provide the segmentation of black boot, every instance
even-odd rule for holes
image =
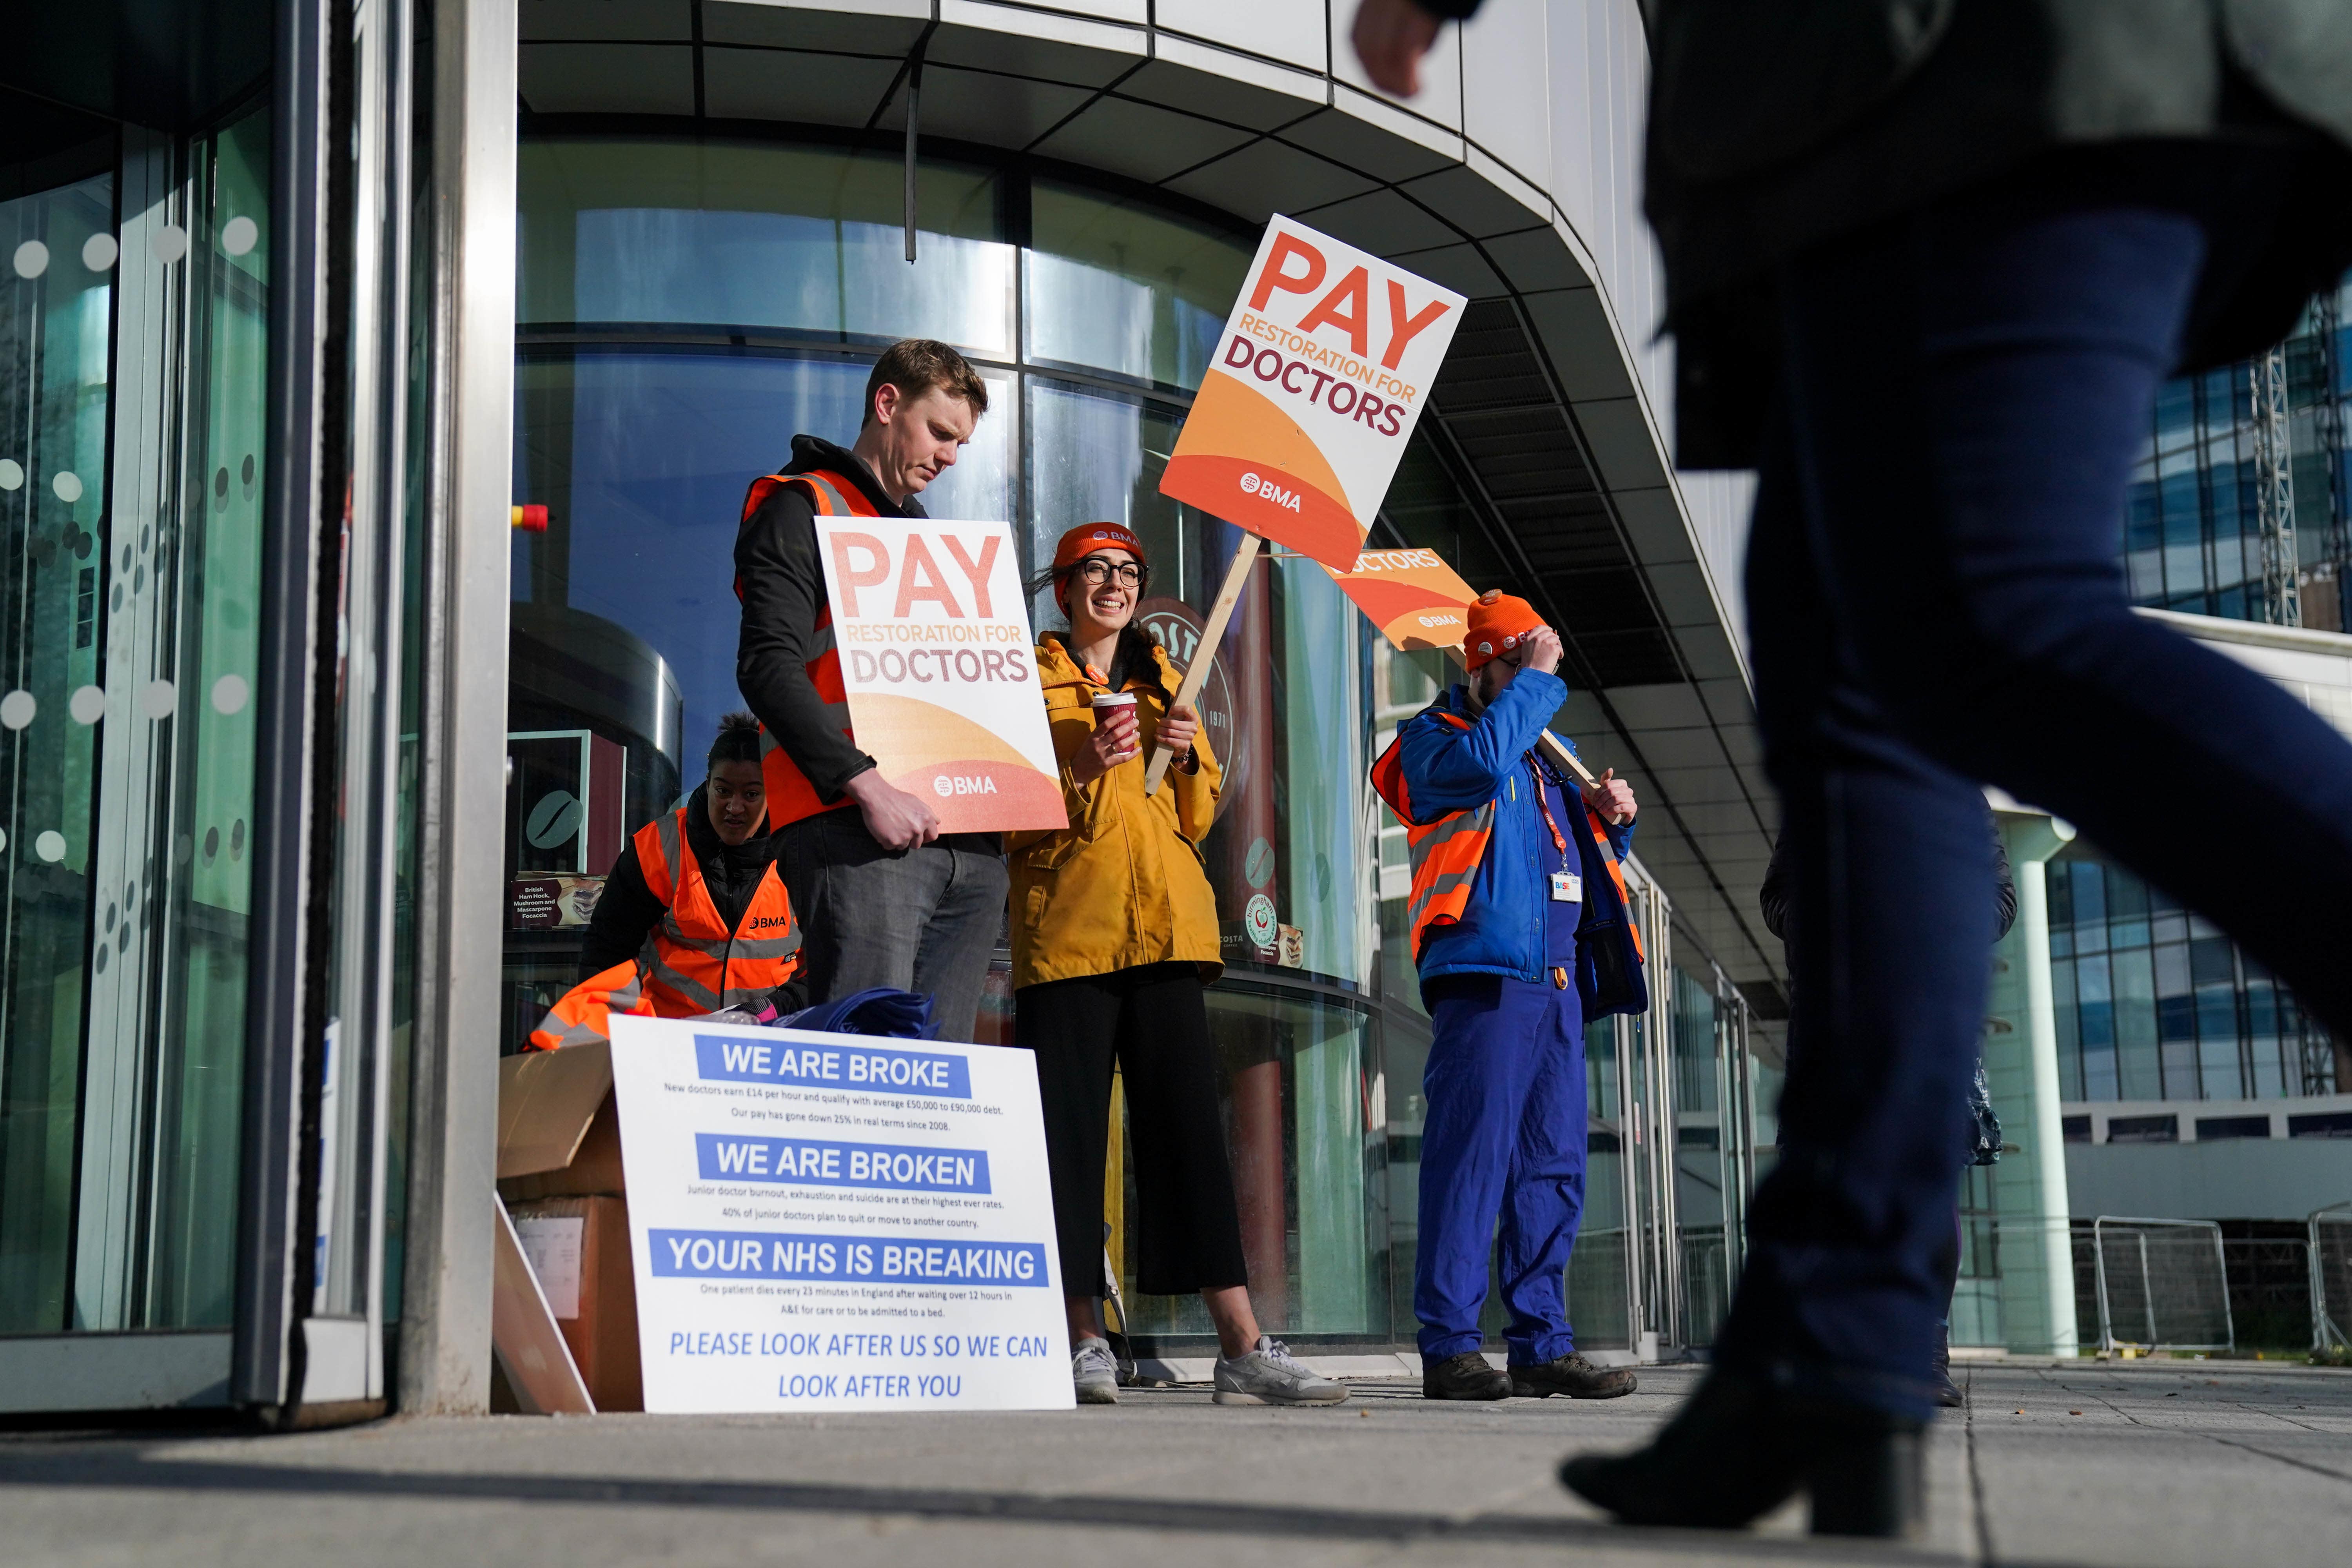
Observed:
[[[1505,1373],[1496,1369],[1477,1352],[1465,1352],[1440,1363],[1424,1364],[1423,1396],[1431,1400],[1497,1401],[1510,1397],[1513,1380]]]
[[[1742,1528],[1803,1489],[1811,1494],[1813,1533],[1899,1538],[1916,1535],[1925,1516],[1921,1429],[1917,1425],[1874,1412],[1784,1394],[1739,1373],[1718,1367],[1646,1449],[1620,1457],[1579,1456],[1563,1463],[1559,1478],[1569,1489],[1629,1523],[1700,1528]]]
[[[1933,1365],[1931,1381],[1936,1384],[1936,1397],[1938,1404],[1946,1408],[1959,1408],[1965,1405],[1965,1397],[1950,1375],[1949,1330],[1948,1321],[1940,1330]]]
[[[1606,1399],[1629,1394],[1637,1389],[1637,1377],[1630,1369],[1598,1367],[1580,1353],[1571,1353],[1545,1363],[1510,1366],[1511,1393],[1517,1397],[1546,1397],[1557,1394],[1581,1399]]]

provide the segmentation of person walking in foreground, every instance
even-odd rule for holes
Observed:
[[[1003,914],[1007,879],[996,834],[940,835],[935,813],[922,799],[891,786],[856,744],[848,715],[814,516],[924,517],[916,496],[953,463],[989,405],[985,384],[955,349],[929,340],[902,340],[883,353],[866,382],[862,428],[849,449],[805,434],[793,437],[792,463],[749,487],[734,555],[741,612],[737,681],[763,730],[766,802],[791,893],[810,933],[803,954],[812,1005],[822,1005],[866,989],[889,988],[932,995],[940,1039],[969,1041]]]
[[[1433,1036],[1427,1061],[1414,1298],[1426,1398],[1491,1401],[1509,1396],[1610,1398],[1634,1391],[1634,1373],[1598,1367],[1574,1349],[1563,1283],[1583,1204],[1588,1114],[1583,1030],[1593,1018],[1647,1007],[1642,960],[1619,864],[1628,851],[1636,805],[1631,786],[1609,774],[1582,793],[1537,751],[1548,720],[1566,699],[1559,639],[1525,600],[1489,591],[1470,607],[1465,649],[1468,678],[1405,724],[1372,769],[1372,784],[1407,828],[1412,855],[1411,938]],[[1510,1314],[1507,1373],[1496,1371],[1480,1352],[1490,1244],[1499,1214],[1501,1286]]]
[[[1964,1249],[1958,1210],[1939,1264],[1942,1308],[1938,1315],[1937,1344],[1929,1373],[1937,1405],[1948,1408],[1963,1408],[1966,1398],[1950,1375],[1949,1325]],[[1768,931],[1783,943],[1784,960],[1794,973],[1795,927],[1791,916],[1793,874],[1790,841],[1785,835],[1776,843],[1759,896],[1759,910]],[[1966,1150],[1958,1152],[1961,1167],[1998,1164],[2002,1151],[2001,1124],[1993,1108],[1980,1056],[1970,1079],[1968,1094],[1969,1134]],[[1994,869],[1995,942],[2007,937],[2017,912],[2017,892],[2006,849],[1987,812]]]
[[[1982,1021],[1993,906],[1979,783],[2042,805],[2231,933],[2333,1031],[2351,1031],[2352,742],[2268,679],[2132,612],[2118,561],[2128,487],[2164,380],[2266,350],[2352,259],[2352,10],[2340,0],[1898,0],[1801,6],[1665,0],[1653,8],[1646,207],[1663,248],[1676,359],[1677,460],[1686,468],[1760,468],[1746,584],[1759,714],[1796,871],[1797,995],[1780,1160],[1754,1198],[1748,1258],[1706,1383],[1646,1450],[1567,1463],[1565,1483],[1627,1521],[1737,1527],[1807,1489],[1815,1532],[1896,1535],[1916,1530],[1922,1511],[1921,1429],[1937,1409],[1930,1368],[1969,1069]],[[2185,777],[2231,805],[2231,854],[2183,854],[2180,805],[2153,781]],[[1357,24],[1375,80],[1400,81],[1436,26],[1423,16]],[[1365,11],[1418,10],[1412,0],[1366,0]]]
[[[640,827],[609,872],[583,940],[582,978],[530,1036],[530,1047],[542,1049],[608,1039],[611,1013],[686,1019],[735,1008],[746,1016],[798,1010],[802,931],[774,862],[773,839],[767,830],[757,721],[745,712],[724,716],[708,756],[708,776],[681,806]]]
[[[1115,1365],[1099,1316],[1105,1172],[1113,1062],[1125,1081],[1137,1196],[1137,1289],[1160,1296],[1200,1292],[1223,1350],[1213,1372],[1217,1404],[1336,1404],[1349,1397],[1345,1384],[1316,1375],[1260,1330],[1251,1305],[1202,988],[1221,973],[1218,917],[1198,849],[1213,823],[1222,774],[1190,707],[1172,705],[1180,678],[1158,643],[1133,621],[1149,577],[1144,546],[1128,528],[1108,522],[1080,525],[1062,536],[1052,566],[1054,591],[1072,630],[1044,636],[1034,650],[1070,823],[1063,831],[1011,834],[1014,1044],[1035,1053],[1078,1401],[1117,1403]],[[1155,795],[1144,794],[1145,760],[1161,744],[1178,755]]]

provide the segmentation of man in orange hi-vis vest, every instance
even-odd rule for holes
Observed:
[[[688,1019],[730,1009],[755,1017],[796,1011],[804,1005],[796,977],[803,934],[777,868],[766,819],[758,725],[748,713],[726,715],[709,755],[708,776],[682,805],[641,826],[609,873],[583,940],[581,983],[559,1001],[529,1040],[533,1048],[551,1049],[609,1038],[609,1019],[614,1014]]]
[[[1414,1299],[1426,1398],[1475,1400],[1524,1396],[1616,1397],[1635,1388],[1631,1371],[1596,1366],[1576,1352],[1564,1299],[1564,1272],[1581,1216],[1586,1156],[1585,1024],[1597,1016],[1647,1008],[1641,952],[1619,863],[1626,853],[1636,805],[1631,787],[1610,773],[1581,791],[1536,749],[1569,689],[1557,674],[1562,644],[1526,601],[1490,591],[1470,607],[1465,649],[1468,678],[1404,724],[1372,769],[1372,784],[1409,830],[1411,941],[1433,1033],[1426,1065]],[[1495,1371],[1480,1352],[1490,1244],[1500,1217],[1500,1286],[1509,1310],[1507,1373]]]
[[[939,1038],[969,1041],[1006,900],[1007,875],[997,834],[941,835],[930,805],[888,784],[856,743],[849,717],[814,521],[817,514],[921,518],[917,496],[954,462],[989,405],[985,384],[955,349],[929,340],[903,340],[882,353],[866,384],[862,429],[847,449],[808,434],[793,437],[792,462],[749,487],[735,551],[736,589],[742,605],[737,682],[763,731],[767,807],[787,886],[808,934],[803,954],[811,1005],[877,986],[932,995]]]

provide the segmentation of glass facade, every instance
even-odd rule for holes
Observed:
[[[2240,619],[2265,620],[2257,506],[2259,451],[2254,425],[2254,366],[2242,363],[2168,382],[2161,390],[2128,500],[2124,558],[2132,598],[2143,605]],[[2346,307],[2352,304],[2352,280],[2314,300],[2281,350],[2285,374],[2288,467],[2292,476],[2302,626],[2330,631],[2352,627],[2347,596],[2352,590],[2352,494],[2347,494],[2345,445]]]
[[[2106,862],[2078,840],[2051,860],[2048,872],[2052,964],[2061,1096],[2067,1101],[2247,1099],[2333,1094],[2352,1089],[2338,1081],[2337,1056],[2330,1037],[2278,983],[2213,926],[2121,867]]]
[[[2256,1098],[2337,1092],[2337,1054],[2325,1030],[2227,937],[2079,844],[2052,865],[2052,954],[2061,1016],[2062,1085],[2069,1100]],[[2170,381],[2161,390],[2127,501],[2124,563],[2135,604],[2244,621],[2275,620],[2277,609],[2265,602],[2257,498],[2265,455],[2255,436],[2256,365],[2242,363]],[[2314,300],[2281,349],[2301,626],[2327,631],[2352,629],[2352,490],[2346,461],[2346,307],[2352,304],[2352,278]],[[2071,931],[2060,910],[2079,910],[2084,928]]]
[[[11,100],[12,123],[50,144],[49,155],[0,172],[0,1334],[217,1327],[231,1321],[238,1184],[253,837],[268,337],[269,121],[256,110],[204,137],[175,139]]]

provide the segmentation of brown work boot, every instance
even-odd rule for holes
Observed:
[[[1467,1351],[1438,1363],[1424,1363],[1423,1394],[1428,1400],[1498,1401],[1511,1396],[1513,1382],[1507,1374],[1492,1367],[1479,1352]]]
[[[1514,1396],[1544,1398],[1556,1394],[1581,1399],[1602,1399],[1622,1396],[1635,1391],[1638,1378],[1630,1369],[1597,1367],[1581,1353],[1573,1352],[1545,1363],[1510,1366],[1508,1376]]]

